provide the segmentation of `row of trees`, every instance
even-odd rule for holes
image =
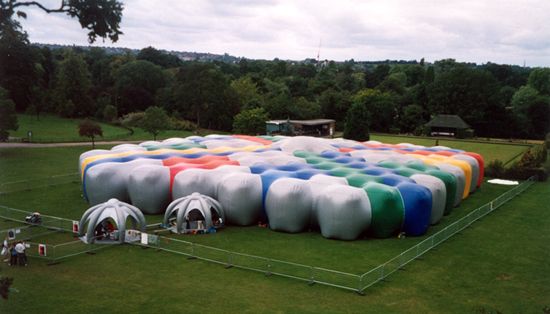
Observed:
[[[436,113],[458,114],[475,129],[477,136],[541,138],[550,129],[550,68],[535,69],[489,63],[482,65],[459,63],[449,59],[427,64],[423,61],[400,64],[388,62],[374,63],[359,63],[352,60],[341,63],[309,60],[303,62],[250,60],[242,59],[237,63],[207,62],[183,62],[177,58],[150,47],[143,49],[137,54],[107,54],[102,48],[54,50],[29,44],[25,33],[15,27],[0,35],[0,84],[8,93],[18,112],[33,112],[37,117],[45,111],[72,118],[92,117],[111,121],[133,112],[142,112],[153,105],[162,108],[172,117],[193,121],[198,127],[228,131],[233,130],[248,133],[264,133],[263,119],[288,119],[331,118],[337,120],[337,129],[346,130],[346,135],[356,138],[364,137],[367,131],[421,133],[423,125]]]

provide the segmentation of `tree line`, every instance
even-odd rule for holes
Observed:
[[[360,139],[371,131],[381,132],[422,134],[424,125],[435,114],[458,114],[474,129],[477,136],[509,138],[542,138],[550,129],[550,68],[530,68],[490,63],[479,65],[447,59],[428,64],[423,60],[407,63],[346,61],[342,62],[309,60],[299,61],[241,59],[234,63],[185,61],[151,47],[144,48],[136,54],[109,54],[100,48],[85,49],[77,47],[52,50],[30,44],[26,33],[16,27],[7,27],[3,25],[0,40],[0,104],[14,103],[16,111],[32,113],[38,117],[43,113],[53,113],[70,118],[92,118],[109,121],[120,120],[155,106],[161,108],[176,121],[192,121],[183,125],[226,131],[232,131],[255,134],[265,132],[264,121],[268,119],[299,119],[328,118],[337,120],[337,129],[346,131],[347,136]]]

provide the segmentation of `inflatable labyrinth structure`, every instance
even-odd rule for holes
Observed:
[[[324,237],[351,241],[365,234],[383,238],[401,232],[411,236],[423,235],[431,225],[436,224],[479,187],[483,180],[484,159],[478,154],[441,146],[427,147],[409,144],[391,145],[373,141],[359,142],[349,140],[302,137],[222,135],[211,135],[204,137],[195,136],[169,139],[161,142],[149,141],[138,145],[128,144],[116,146],[109,150],[91,150],[80,155],[79,165],[85,199],[93,206],[114,198],[131,204],[146,214],[164,214],[182,219],[189,204],[169,205],[172,201],[199,193],[219,203],[220,210],[216,212],[226,224],[243,226],[267,222],[272,230],[294,233],[318,228]],[[182,231],[182,221],[178,219],[175,229]],[[209,209],[200,213],[205,217],[210,214]]]

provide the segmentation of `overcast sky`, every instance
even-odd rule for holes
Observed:
[[[219,1],[179,0],[126,0],[121,26],[124,33],[116,43],[98,41],[95,45],[140,48],[149,46],[169,50],[207,52],[263,59],[295,59],[316,58],[320,47],[320,58],[332,60],[379,60],[392,59],[419,60],[424,57],[428,61],[450,58],[477,63],[491,62],[534,66],[550,66],[550,0],[494,1],[418,1],[397,0],[377,1],[351,1],[232,0]],[[32,42],[87,45],[87,31],[80,29],[78,21],[59,14],[46,14],[36,9],[28,9],[28,19],[21,21]],[[56,8],[60,0],[42,1]]]

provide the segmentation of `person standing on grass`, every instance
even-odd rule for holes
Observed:
[[[3,262],[9,261],[10,251],[9,253],[9,248],[8,239],[6,238],[3,242],[2,249],[0,255],[3,257],[8,257],[2,261],[5,261]]]
[[[27,260],[25,252],[26,248],[25,249],[25,244],[21,241],[16,244],[15,249],[17,253],[17,257],[19,264],[19,266],[27,266]]]
[[[12,244],[11,248],[10,246],[10,257],[9,266],[16,266],[18,261],[18,256],[17,252],[15,248],[15,244]]]

